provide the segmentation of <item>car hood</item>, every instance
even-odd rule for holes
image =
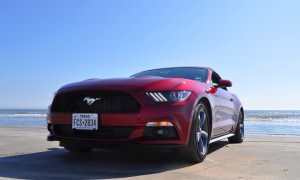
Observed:
[[[142,77],[136,78],[132,77],[128,78],[124,78],[102,79],[91,79],[79,82],[73,83],[67,85],[62,87],[59,91],[60,92],[79,90],[91,90],[95,89],[95,90],[99,89],[116,90],[127,90],[139,88],[150,90],[169,90],[174,88],[178,88],[180,86],[185,86],[187,83],[193,81],[191,80],[179,78],[165,78],[153,76],[148,76],[146,77]]]

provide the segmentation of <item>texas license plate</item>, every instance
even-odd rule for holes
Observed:
[[[72,116],[72,129],[81,130],[98,130],[98,114],[84,113],[73,113]]]

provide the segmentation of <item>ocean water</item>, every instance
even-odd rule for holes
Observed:
[[[4,126],[21,127],[46,127],[46,118],[47,110],[43,109],[11,109],[3,110],[5,109],[0,109],[0,126]]]
[[[245,133],[248,134],[274,135],[287,135],[300,136],[300,111],[281,111],[275,110],[271,111],[259,110],[246,110],[245,113]],[[46,127],[46,116],[47,110],[41,109],[13,109],[5,110],[1,109],[0,112],[0,126],[25,127]]]
[[[300,111],[282,110],[247,110],[249,111],[245,111],[245,133],[248,134],[255,134],[276,135],[291,135],[300,136]]]

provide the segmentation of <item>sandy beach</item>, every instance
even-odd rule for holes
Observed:
[[[71,154],[59,147],[57,142],[48,142],[45,140],[47,132],[44,128],[38,128],[0,127],[0,179],[108,179],[169,179],[173,178],[180,179],[299,179],[300,175],[300,137],[284,136],[277,136],[247,135],[244,144],[230,144],[226,141],[222,141],[211,145],[209,154],[203,163],[197,164],[192,164],[184,162],[173,157],[171,153],[165,152],[159,154],[142,152],[137,154],[130,152],[122,152],[107,150],[96,150],[89,154]]]

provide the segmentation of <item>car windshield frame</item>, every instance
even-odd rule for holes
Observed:
[[[172,68],[163,68],[148,70],[137,73],[129,77],[139,78],[138,77],[150,76],[154,76],[166,78],[181,78],[188,79],[201,82],[206,82],[208,78],[208,70],[207,68],[193,67],[176,67]]]

